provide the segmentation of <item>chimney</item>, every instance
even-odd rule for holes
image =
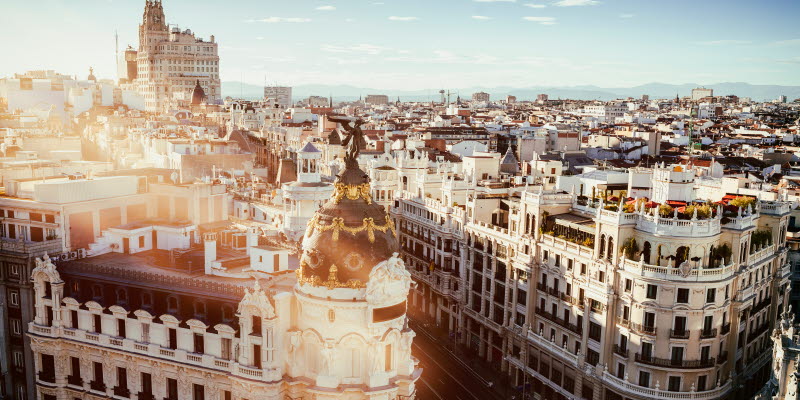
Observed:
[[[212,266],[213,262],[217,260],[217,234],[212,232],[213,233],[206,233],[203,235],[204,241],[204,266],[205,274],[210,275],[212,274]]]
[[[246,234],[246,252],[249,256],[251,253],[251,248],[258,245],[259,229],[256,227],[248,227]]]

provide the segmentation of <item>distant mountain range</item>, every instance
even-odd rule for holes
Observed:
[[[773,100],[784,94],[791,101],[800,97],[800,86],[756,85],[740,82],[725,82],[715,84],[703,85],[693,83],[679,84],[652,83],[626,88],[605,88],[591,85],[564,87],[533,86],[516,88],[512,87],[472,87],[450,90],[465,99],[471,98],[472,93],[481,91],[489,93],[492,99],[504,99],[508,94],[516,96],[518,100],[534,100],[539,93],[548,94],[550,99],[557,99],[610,100],[631,97],[637,98],[646,93],[652,98],[673,98],[677,95],[682,97],[691,95],[691,89],[699,87],[713,88],[715,96],[720,96],[732,94],[741,97],[749,97],[757,101]],[[293,86],[293,100],[299,101],[312,95],[327,97],[332,96],[335,101],[351,101],[370,94],[387,94],[392,101],[399,97],[401,101],[419,101],[440,100],[439,89],[421,90],[389,90],[359,87],[348,85],[318,85],[312,84]],[[261,98],[263,94],[263,86],[232,81],[222,82],[222,96],[253,99]],[[451,101],[456,101],[456,95],[451,95]]]

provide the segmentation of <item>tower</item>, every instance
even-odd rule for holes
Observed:
[[[295,293],[300,313],[297,317],[297,333],[292,343],[305,354],[289,367],[289,375],[299,381],[310,380],[314,386],[326,390],[317,392],[317,398],[332,399],[343,398],[342,384],[361,388],[355,398],[373,398],[374,392],[391,388],[388,398],[413,398],[414,386],[420,372],[410,354],[414,333],[406,325],[406,301],[412,280],[399,255],[394,223],[381,206],[372,201],[368,175],[360,169],[356,160],[363,137],[360,127],[347,127],[349,135],[346,141],[348,147],[344,169],[337,177],[334,194],[313,217],[309,223],[302,244],[302,254]]]

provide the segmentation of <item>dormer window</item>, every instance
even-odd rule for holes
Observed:
[[[167,311],[170,313],[176,313],[178,310],[178,301],[176,297],[172,296],[169,296],[167,300]]]
[[[127,299],[128,299],[127,295],[127,291],[123,288],[118,288],[116,291],[116,300],[117,304],[127,304]]]

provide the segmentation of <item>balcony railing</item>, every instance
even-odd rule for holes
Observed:
[[[563,319],[556,316],[540,307],[536,307],[536,313],[557,324],[579,335],[583,334],[582,333],[582,327],[569,323]]]
[[[48,372],[40,371],[38,374],[38,379],[41,381],[51,383],[55,383],[55,376],[54,372]]]
[[[730,331],[731,326],[729,322],[721,327],[721,334],[724,335],[729,333]]]
[[[628,354],[629,352],[627,348],[623,348],[620,346],[616,344],[614,346],[614,353],[619,355],[625,358],[628,358]]]
[[[759,327],[748,335],[748,341],[747,339],[748,344],[757,338],[765,332],[770,329],[770,327],[769,323],[764,323]]]
[[[718,329],[715,328],[711,329],[704,329],[700,330],[700,338],[703,339],[713,338],[717,336],[717,330]]]
[[[690,333],[688,330],[684,329],[679,330],[671,329],[670,330],[670,337],[676,339],[687,339],[690,337]]]
[[[728,353],[729,352],[726,351],[722,352],[718,355],[717,364],[724,364],[728,359]]]
[[[102,382],[94,380],[90,382],[90,389],[96,391],[101,392],[105,392],[106,390],[106,385]]]
[[[618,316],[617,319],[617,324],[624,327],[629,328],[631,324],[630,320],[626,319],[621,316]]]
[[[758,313],[760,311],[771,304],[771,298],[767,297],[757,304],[756,304],[751,313],[752,314]]]
[[[635,361],[641,363],[659,367],[672,368],[684,368],[688,369],[699,368],[707,368],[715,366],[715,359],[713,358],[697,360],[685,360],[667,359],[655,357],[638,353],[635,356]]]
[[[632,329],[637,332],[641,334],[654,335],[656,335],[656,328],[653,326],[649,326],[633,322],[630,323]]]
[[[129,398],[131,393],[129,389],[125,387],[121,387],[117,386],[118,387],[114,387],[113,392],[115,396],[126,398]]]
[[[71,375],[67,376],[67,381],[68,385],[71,385],[80,387],[83,385],[83,381],[80,377]]]

